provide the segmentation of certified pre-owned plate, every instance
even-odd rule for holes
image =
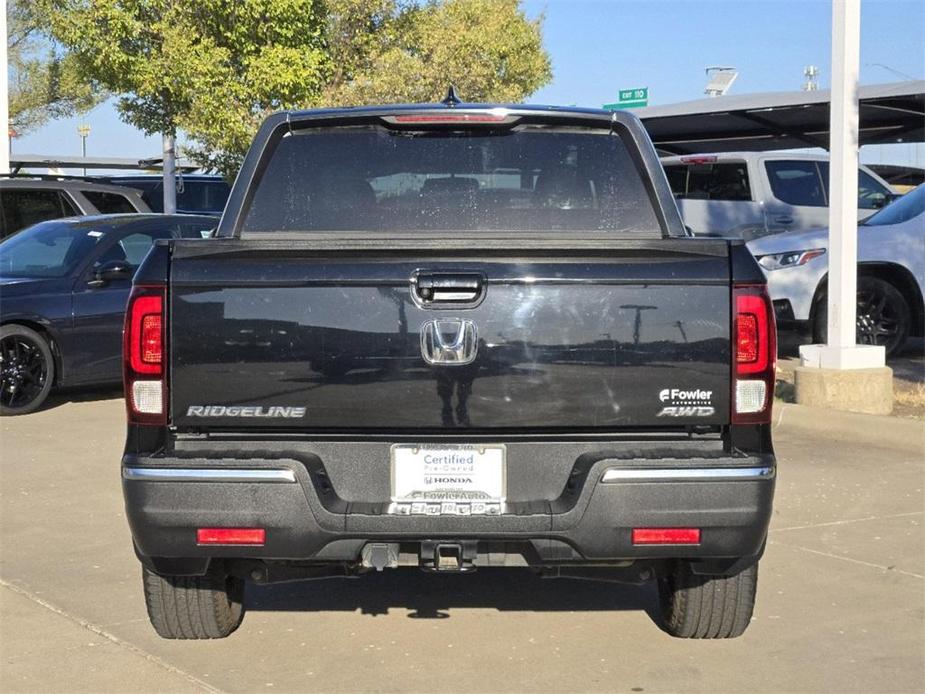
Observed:
[[[506,486],[505,445],[410,445],[396,444],[391,447],[391,498],[390,513],[405,515],[499,515],[504,512]]]

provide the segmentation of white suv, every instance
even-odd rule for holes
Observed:
[[[908,336],[922,336],[925,325],[925,306],[922,299],[925,286],[925,183],[868,219],[858,227],[857,338],[859,343],[882,345],[890,355],[900,350]],[[785,329],[792,327],[802,332],[811,333],[815,342],[824,342],[826,334],[826,285],[828,270],[828,230],[820,229],[781,234],[751,241],[748,246],[766,272],[779,327]]]
[[[685,224],[697,235],[741,237],[745,240],[782,232],[822,227],[828,224],[828,156],[817,154],[750,152],[728,153],[665,157],[661,160]],[[868,168],[861,166],[859,172],[858,217],[861,221],[890,202],[894,195],[888,184]]]

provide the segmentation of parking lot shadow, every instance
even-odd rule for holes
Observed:
[[[123,389],[121,383],[109,386],[81,387],[53,390],[47,401],[41,406],[40,411],[52,410],[68,403],[90,402],[115,399],[121,399],[123,395]]]
[[[303,611],[310,612],[347,611],[372,616],[388,614],[390,609],[407,610],[409,619],[442,619],[450,617],[455,608],[487,608],[502,611],[520,611],[541,612],[643,610],[658,623],[657,592],[653,581],[642,586],[567,578],[546,579],[526,569],[482,569],[470,574],[432,574],[412,568],[400,568],[352,579],[338,578],[261,586],[248,584],[246,604],[250,611]]]

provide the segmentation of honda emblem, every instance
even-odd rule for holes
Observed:
[[[427,321],[421,325],[421,350],[423,359],[429,364],[436,365],[464,365],[471,364],[476,359],[478,348],[478,339],[476,326],[472,321],[455,318],[444,318]]]

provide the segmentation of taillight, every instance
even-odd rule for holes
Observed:
[[[489,111],[473,112],[443,111],[437,110],[420,113],[413,113],[382,117],[382,120],[391,125],[457,125],[470,126],[487,125],[491,126],[504,125],[510,125],[520,120],[519,116],[509,114],[505,109],[493,109]]]
[[[162,425],[166,423],[165,336],[165,323],[166,291],[164,286],[137,286],[132,289],[127,306],[124,328],[124,347],[123,352],[125,393],[129,423]]]
[[[765,285],[736,285],[733,290],[734,319],[733,324],[733,367],[734,373],[732,395],[732,422],[737,424],[770,422],[775,380],[776,350],[776,329],[773,309]]]

